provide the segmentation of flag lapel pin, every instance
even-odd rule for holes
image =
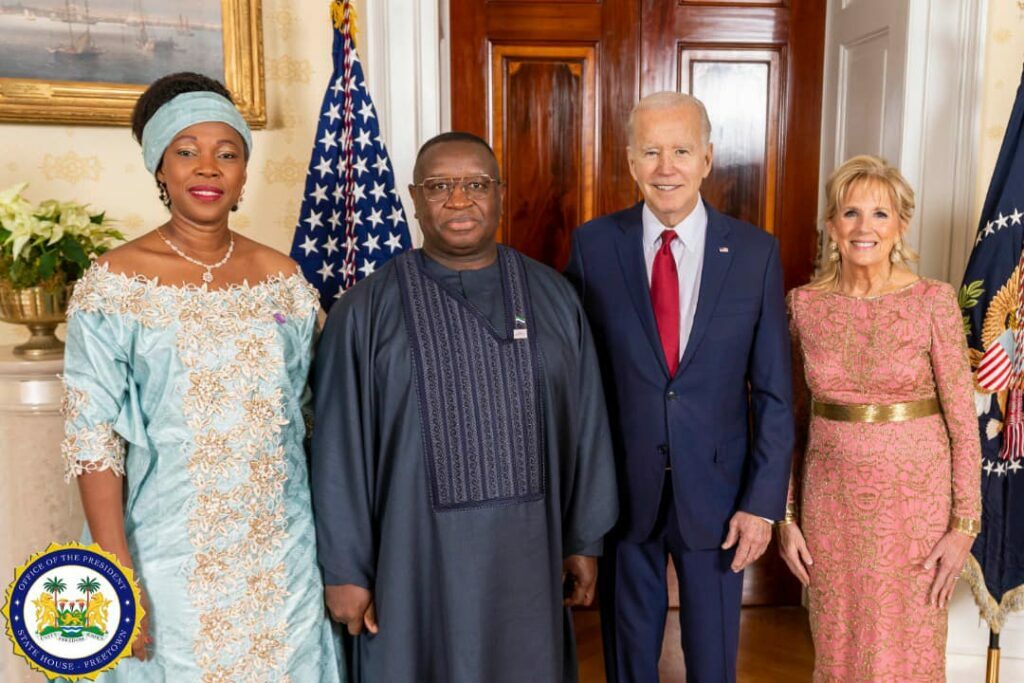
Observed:
[[[523,340],[528,338],[528,331],[526,325],[526,320],[524,316],[516,315],[515,318],[515,327],[513,331],[513,339],[518,340]]]
[[[727,246],[723,246],[719,248],[719,253],[729,253],[729,249]]]

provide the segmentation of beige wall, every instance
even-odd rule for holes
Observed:
[[[1020,80],[1024,55],[1024,11],[1013,0],[990,0],[988,7],[988,29],[986,37],[985,71],[982,84],[981,119],[981,139],[979,152],[973,220],[977,221],[982,207]],[[959,281],[959,274],[955,275],[954,282]]]
[[[254,133],[254,152],[249,167],[245,196],[239,212],[232,216],[232,228],[287,253],[300,204],[319,107],[331,70],[331,30],[328,0],[263,0],[265,64],[269,126]],[[81,200],[117,219],[128,236],[138,235],[162,223],[167,213],[159,202],[154,181],[143,167],[140,150],[127,127],[83,127],[0,123],[0,190],[23,180],[31,183],[25,195],[32,201],[52,198]],[[22,328],[0,323],[0,345],[19,343],[28,337]]]

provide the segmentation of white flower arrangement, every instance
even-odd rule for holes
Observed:
[[[21,183],[0,192],[0,281],[15,289],[37,286],[55,287],[77,280],[89,266],[92,259],[110,249],[115,241],[125,239],[121,232],[111,227],[111,221],[102,213],[90,213],[87,206],[72,202],[44,201],[36,206],[21,196],[28,183]]]

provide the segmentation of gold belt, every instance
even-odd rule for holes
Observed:
[[[940,413],[940,406],[937,398],[933,397],[914,401],[890,404],[835,404],[812,401],[812,414],[831,420],[849,422],[877,423],[900,422],[929,416]]]

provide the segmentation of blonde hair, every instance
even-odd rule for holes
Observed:
[[[688,106],[696,108],[700,119],[702,144],[706,148],[710,143],[712,126],[705,106],[701,100],[689,94],[672,91],[661,91],[644,97],[634,104],[626,121],[627,139],[630,146],[634,145],[635,122],[637,113],[641,111],[659,109],[672,109]]]
[[[882,158],[874,155],[860,155],[848,159],[833,172],[826,183],[826,206],[824,220],[829,223],[836,218],[840,206],[853,188],[861,184],[876,185],[888,192],[894,208],[901,222],[901,234],[890,256],[894,264],[899,263],[905,265],[918,260],[917,254],[903,242],[902,235],[913,216],[915,208],[915,197],[913,189],[899,171]],[[815,289],[827,289],[838,283],[841,266],[841,260],[831,260],[830,255],[837,247],[828,234],[819,256],[815,274],[808,286]]]

